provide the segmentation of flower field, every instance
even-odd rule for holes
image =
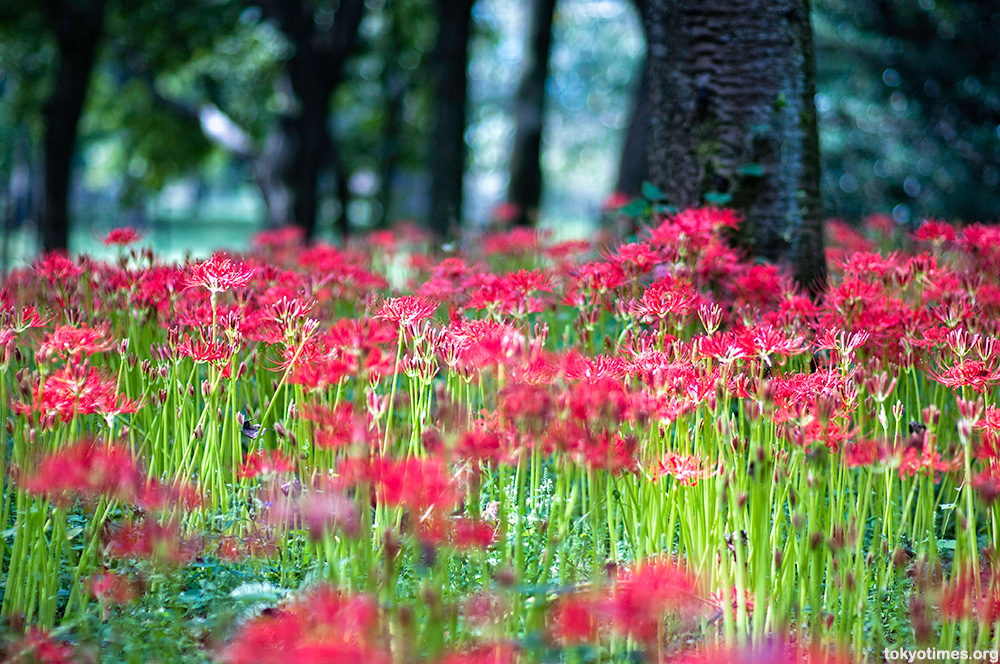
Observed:
[[[442,255],[415,229],[374,233],[346,248],[303,246],[289,230],[260,234],[250,253],[165,265],[127,228],[109,233],[117,261],[50,255],[5,276],[0,293],[0,418],[4,423],[0,507],[1,661],[495,663],[518,662],[880,662],[886,649],[1000,650],[1000,512],[1000,412],[996,398],[1000,374],[1000,228],[926,221],[912,236],[879,217],[860,230],[832,222],[827,229],[830,280],[820,297],[810,299],[777,267],[743,260],[727,239],[741,221],[730,211],[706,207],[656,221],[633,242],[604,248],[587,242],[554,243],[527,229],[485,235],[461,253]]]

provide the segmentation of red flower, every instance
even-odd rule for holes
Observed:
[[[423,515],[431,509],[436,509],[444,511],[454,509],[459,503],[459,494],[453,478],[440,460],[409,458],[398,460],[383,458],[375,458],[370,465],[370,478],[375,486],[378,499],[389,505],[408,507],[416,514]]]
[[[1000,380],[1000,368],[995,357],[991,357],[985,362],[974,360],[961,361],[956,365],[935,371],[928,369],[926,374],[936,381],[954,390],[961,387],[970,387],[976,392],[981,394]]]
[[[136,584],[126,575],[107,572],[95,576],[90,580],[89,585],[90,592],[98,599],[106,604],[122,605],[131,602],[136,596]]]
[[[129,227],[121,227],[110,230],[103,241],[104,246],[114,246],[112,245],[125,246],[138,242],[143,236],[134,229]]]
[[[93,354],[105,352],[115,347],[117,341],[109,335],[109,328],[106,324],[97,328],[91,328],[84,323],[78,327],[70,325],[61,325],[47,335],[39,348],[38,354],[40,358],[46,359]]]
[[[463,518],[457,518],[452,524],[451,542],[454,548],[461,550],[484,550],[494,543],[496,536],[496,526],[486,522]]]
[[[230,260],[224,252],[217,252],[209,259],[200,263],[190,266],[190,272],[186,279],[186,286],[191,287],[202,287],[213,293],[218,293],[233,288],[246,286],[256,273],[255,268],[242,263],[237,263]]]
[[[705,468],[702,458],[696,455],[682,455],[675,452],[668,452],[658,463],[652,474],[655,482],[659,477],[668,476],[673,477],[681,486],[696,486],[699,481],[713,477],[719,474],[722,469],[721,465],[714,468]]]
[[[956,238],[956,232],[954,226],[943,221],[931,219],[923,220],[923,222],[913,235],[914,239],[919,242],[946,243],[954,242]]]
[[[389,654],[379,649],[379,613],[377,603],[366,595],[347,596],[322,587],[266,615],[256,618],[244,626],[229,645],[220,654],[219,659],[226,664],[318,664],[322,662],[363,662],[367,664],[389,664]]]
[[[390,298],[381,303],[375,314],[376,318],[392,322],[402,327],[412,326],[415,322],[432,317],[438,306],[420,297],[406,296],[395,298]]]
[[[149,518],[137,524],[129,524],[113,528],[105,550],[106,554],[112,558],[125,559],[143,558],[170,564],[183,564],[193,559],[198,555],[200,547],[197,541],[183,538],[176,522],[162,524]]]
[[[647,323],[651,323],[670,316],[682,317],[688,315],[696,309],[699,303],[700,297],[690,282],[670,276],[666,276],[650,285],[639,300],[633,305],[633,311],[640,319]]]
[[[24,486],[29,492],[49,495],[62,493],[75,494],[89,498],[106,497],[129,502],[137,501],[146,483],[146,476],[129,450],[124,447],[104,444],[89,440],[84,440],[54,452],[41,461],[35,474],[24,480]]]
[[[6,648],[6,658],[2,661],[6,664],[72,664],[78,661],[73,648],[69,645],[55,640],[50,635],[32,626],[26,635],[17,642]]]
[[[261,450],[254,454],[248,454],[239,468],[238,476],[245,479],[266,475],[286,473],[294,471],[294,461],[278,450],[265,451]]]

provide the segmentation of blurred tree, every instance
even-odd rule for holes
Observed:
[[[850,217],[892,211],[897,221],[914,223],[928,216],[977,220],[995,220],[1000,214],[1000,76],[996,35],[1000,33],[1000,4],[995,0],[817,0],[815,18],[820,120],[824,159],[824,195],[832,212]]]
[[[435,97],[434,124],[430,155],[431,186],[428,227],[441,238],[456,235],[461,223],[466,156],[467,96],[468,78],[469,42],[471,34],[473,0],[437,0],[439,21],[438,32],[431,64]]]
[[[69,220],[68,208],[72,160],[75,152],[79,125],[90,82],[103,29],[105,10],[105,0],[45,0],[38,4],[55,39],[57,55],[55,80],[43,110],[45,131],[44,142],[44,200],[39,226],[41,247],[43,251],[66,249],[68,244]]]
[[[513,114],[516,125],[510,163],[510,179],[507,198],[517,211],[512,223],[519,226],[536,225],[542,190],[541,148],[546,106],[546,82],[548,78],[553,22],[557,0],[531,0],[530,6],[529,30],[521,80],[515,97]]]
[[[331,163],[338,172],[338,195],[341,200],[336,226],[345,237],[349,231],[347,211],[347,179],[337,142],[332,136],[328,127],[331,96],[343,80],[345,65],[354,48],[365,7],[365,0],[340,0],[334,8],[325,3],[314,3],[307,0],[264,0],[261,4],[267,16],[273,19],[294,48],[288,62],[288,89],[292,98],[282,118],[284,146],[278,170],[290,193],[294,223],[305,231],[307,239],[315,235],[319,195],[319,179],[324,166]]]
[[[672,205],[682,208],[709,203],[731,204],[747,213],[752,248],[758,255],[771,261],[788,260],[798,281],[815,292],[826,282],[818,188],[819,169],[817,124],[814,108],[814,78],[808,0],[650,0],[646,20],[650,81],[650,176]]]
[[[633,198],[640,196],[642,183],[649,178],[648,154],[646,149],[649,133],[649,84],[648,55],[639,64],[640,73],[632,94],[632,105],[629,123],[621,153],[615,191]],[[642,19],[641,23],[644,27],[647,22],[648,0],[633,0],[633,4]]]

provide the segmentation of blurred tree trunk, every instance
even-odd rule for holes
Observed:
[[[467,123],[466,112],[468,73],[468,47],[471,30],[473,0],[438,0],[439,28],[432,59],[433,83],[435,94],[435,113],[430,166],[431,174],[429,228],[440,237],[457,235],[461,221],[466,154],[465,132]]]
[[[69,235],[69,198],[72,164],[79,125],[103,29],[105,7],[103,0],[52,0],[43,4],[49,23],[55,35],[58,52],[56,77],[53,89],[44,107],[45,136],[44,141],[44,197],[42,214],[39,223],[39,238],[42,251],[67,250]]]
[[[630,120],[621,153],[615,191],[634,198],[640,196],[642,182],[649,178],[648,160],[646,147],[648,142],[650,117],[649,116],[649,77],[648,64],[649,60],[647,55],[639,65],[640,73],[638,83],[633,92]],[[636,8],[645,29],[648,8],[648,0],[634,0],[633,4]]]
[[[545,111],[546,92],[552,37],[552,30],[556,0],[532,0],[530,22],[524,69],[515,100],[514,114],[516,125],[510,164],[510,181],[508,189],[508,201],[516,206],[517,213],[513,224],[520,226],[536,225],[542,192],[541,145]]]
[[[279,171],[289,193],[293,222],[303,230],[308,240],[315,236],[319,201],[319,179],[324,168],[339,159],[338,147],[328,128],[330,97],[343,80],[344,66],[354,47],[365,6],[364,0],[340,0],[331,24],[316,19],[314,6],[305,0],[268,0],[262,4],[266,13],[276,21],[280,29],[294,46],[294,52],[288,63],[288,78],[293,98],[289,111],[282,117],[283,146],[285,153],[280,160]],[[346,207],[343,200],[336,225],[345,237],[349,230]],[[347,184],[338,184],[341,197]]]
[[[647,149],[650,119],[649,106],[646,102],[649,96],[649,76],[645,61],[641,64],[642,70],[638,83],[632,96],[632,106],[630,122],[626,134],[626,138],[621,152],[615,191],[634,198],[640,196],[642,182],[649,179],[649,171]]]
[[[377,195],[377,201],[381,210],[376,225],[381,228],[388,227],[390,220],[390,210],[392,203],[392,184],[401,150],[401,142],[400,131],[402,123],[403,102],[410,83],[409,76],[398,63],[402,50],[401,18],[397,12],[389,11],[388,16],[389,23],[384,47],[385,61],[380,79],[383,97],[383,114],[381,152],[379,156],[379,189]]]
[[[708,191],[745,212],[748,219],[749,241],[757,255],[772,261],[788,261],[798,282],[816,294],[825,285],[825,267],[818,187],[819,168],[808,0],[650,0],[646,22],[650,80],[650,138],[648,148],[651,181],[664,191],[670,203],[681,208],[701,205]]]

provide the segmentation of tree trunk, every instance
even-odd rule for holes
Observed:
[[[461,221],[466,154],[465,132],[466,123],[468,45],[471,32],[471,11],[475,0],[437,0],[440,19],[437,40],[432,58],[433,80],[436,101],[431,161],[431,174],[429,228],[442,238],[457,235]]]
[[[615,191],[633,197],[638,197],[641,193],[641,183],[649,178],[649,163],[647,153],[650,120],[648,100],[649,94],[649,75],[646,62],[644,59],[639,82],[633,94],[631,116],[621,154]]]
[[[541,145],[545,111],[546,91],[545,86],[548,76],[552,30],[556,0],[533,0],[531,4],[531,15],[525,67],[516,97],[514,113],[516,124],[510,167],[510,182],[508,192],[508,201],[516,206],[517,212],[514,223],[520,226],[536,225],[542,192]]]
[[[328,128],[330,97],[342,81],[345,64],[354,47],[365,6],[364,0],[340,0],[331,25],[317,20],[312,5],[301,0],[271,0],[264,3],[265,12],[276,20],[281,30],[294,45],[294,52],[288,63],[288,77],[294,100],[288,113],[282,118],[283,146],[284,154],[280,160],[280,178],[285,182],[294,223],[302,229],[307,240],[312,240],[316,233],[320,175],[324,169],[338,158],[338,147]],[[335,224],[345,236],[348,230],[346,209],[342,209]]]
[[[641,194],[641,183],[649,178],[649,170],[647,152],[650,119],[649,110],[649,58],[647,54],[640,64],[640,72],[638,84],[635,88],[632,97],[631,115],[624,144],[621,152],[615,192],[637,197]],[[641,25],[645,31],[648,19],[648,0],[633,0],[633,4],[639,16]]]
[[[68,249],[69,229],[69,198],[72,164],[79,124],[103,28],[104,0],[63,0],[49,3],[46,7],[50,23],[55,35],[58,48],[58,67],[54,87],[44,107],[45,132],[44,143],[44,203],[39,225],[39,238],[42,252]]]
[[[380,210],[375,225],[379,228],[386,228],[390,225],[392,201],[392,184],[396,171],[402,144],[400,133],[402,125],[403,102],[410,83],[410,77],[399,64],[402,48],[402,26],[400,13],[389,11],[387,19],[390,23],[387,29],[386,42],[384,46],[385,62],[380,79],[383,97],[383,115],[381,146],[379,157],[379,187],[376,201]]]
[[[667,194],[670,203],[681,208],[702,205],[704,195],[710,191],[731,196],[732,205],[745,212],[753,250],[766,260],[790,262],[797,281],[814,292],[823,287],[825,271],[818,199],[818,144],[812,95],[811,33],[808,0],[650,0],[647,26],[650,81],[650,138],[648,150],[651,180]]]

